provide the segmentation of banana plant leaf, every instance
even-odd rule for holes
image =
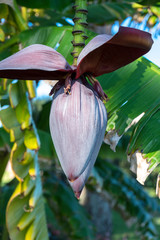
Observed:
[[[107,22],[114,22],[115,20],[119,20],[121,21],[125,19],[126,17],[131,16],[135,13],[135,11],[131,4],[117,1],[115,2],[111,2],[105,1],[107,2],[104,2],[96,4],[93,3],[88,6],[88,22],[99,24],[104,24]]]
[[[160,1],[156,0],[139,0],[139,3],[146,6],[160,6]]]
[[[24,6],[28,8],[44,8],[42,9],[48,8],[52,8],[58,11],[63,11],[65,7],[67,7],[71,5],[74,1],[66,0],[62,1],[50,0],[41,0],[43,1],[35,0],[34,2],[30,0],[26,1],[22,0],[17,0],[17,3],[22,6]]]
[[[159,215],[160,209],[157,199],[151,199],[148,195],[143,189],[141,185],[137,183],[134,179],[129,177],[120,169],[114,165],[103,159],[98,158],[96,162],[95,169],[94,173],[90,179],[89,186],[91,190],[96,190],[97,188],[100,193],[103,189],[103,197],[108,201],[121,213],[128,223],[130,222],[135,225],[136,231],[139,236],[139,240],[144,238],[149,239],[155,239],[155,240],[159,238],[159,233],[156,228],[153,216]],[[139,224],[142,220],[143,224]]]
[[[19,182],[8,203],[6,213],[7,228],[9,233],[10,239],[48,239],[48,235],[45,216],[43,196],[42,195],[42,191],[40,175],[37,152],[40,146],[38,133],[37,133],[32,116],[31,99],[35,94],[34,91],[34,84],[30,82],[20,82],[12,83],[11,81],[9,88],[9,97],[11,106],[5,106],[5,108],[0,111],[0,119],[5,129],[10,135],[10,140],[13,144],[10,155],[11,166],[16,178]],[[4,143],[2,137],[2,146]],[[42,228],[39,230],[39,225]],[[30,100],[28,96],[31,96]],[[3,163],[2,165],[2,171],[3,169]]]

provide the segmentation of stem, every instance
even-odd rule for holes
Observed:
[[[95,78],[90,74],[85,74],[85,75],[93,86],[94,89],[97,93],[103,102],[104,99],[105,102],[109,100],[108,96],[106,95],[101,86],[98,80]]]
[[[71,53],[74,58],[73,62],[73,66],[77,66],[77,59],[80,53],[84,47],[85,45],[85,40],[88,38],[85,33],[85,29],[87,26],[88,25],[86,19],[87,21],[87,12],[88,14],[87,7],[87,0],[75,0],[75,4],[73,7],[75,10],[75,15],[73,19],[74,23],[74,27],[72,32],[73,36],[73,42],[72,40],[73,48],[73,52]]]

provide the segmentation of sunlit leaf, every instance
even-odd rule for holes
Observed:
[[[33,124],[32,128],[28,129],[25,130],[24,143],[26,147],[32,150],[38,150],[40,146],[40,143],[36,128],[35,127]]]
[[[23,133],[20,126],[21,125],[14,127],[10,129],[10,141],[13,142],[18,140],[22,138],[24,134]]]
[[[34,98],[35,96],[36,98],[36,85],[35,81],[27,80],[26,79],[26,84],[29,94],[30,99]]]
[[[2,28],[0,28],[0,41],[4,42],[5,40],[5,34]]]
[[[135,171],[134,171],[137,175],[137,180],[143,184],[144,184],[144,182],[148,176],[160,162],[160,151],[159,147],[160,135],[159,126],[160,112],[158,109],[154,114],[147,118],[143,117],[140,122],[136,128],[131,140],[128,151],[129,157],[131,164],[131,166],[134,166]],[[138,159],[141,159],[141,155],[143,158],[143,162]],[[139,154],[138,156],[137,149],[139,150]],[[132,157],[135,156],[135,158]]]
[[[21,100],[16,107],[15,112],[16,112],[16,116],[18,121],[21,125],[21,128],[24,129],[30,126],[31,124],[32,117],[31,114],[31,104],[27,96],[27,92],[26,95],[23,96]]]
[[[23,181],[23,178],[28,174],[29,166],[30,165],[25,165],[25,166],[21,164],[21,161],[23,161],[23,157],[26,150],[26,149],[22,140],[18,140],[20,141],[15,142],[12,148],[10,157],[12,168],[12,169],[14,172],[14,173],[18,180]]]

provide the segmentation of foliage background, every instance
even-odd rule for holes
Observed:
[[[160,206],[154,190],[158,171],[157,167],[147,181],[145,187],[141,186],[135,179],[135,175],[130,172],[130,165],[127,160],[127,155],[130,160],[132,169],[136,170],[138,179],[142,184],[148,175],[159,164],[159,144],[160,140],[159,119],[159,108],[160,100],[159,95],[160,73],[158,68],[146,59],[142,58],[125,67],[114,72],[103,76],[99,79],[110,100],[106,105],[109,117],[106,137],[105,141],[110,143],[112,149],[117,145],[115,154],[106,143],[102,145],[96,164],[80,202],[76,200],[61,170],[50,136],[48,123],[51,100],[47,98],[36,98],[36,89],[39,83],[30,81],[18,81],[7,79],[0,79],[0,94],[1,106],[0,117],[2,125],[0,129],[0,160],[1,164],[0,173],[1,186],[0,195],[0,238],[4,240],[11,239],[87,239],[133,239],[137,238],[142,239],[160,239],[159,227],[160,221],[159,215],[160,211]],[[73,2],[68,0],[62,1],[33,0],[35,1],[13,0],[15,1],[0,1],[0,59],[3,59],[22,48],[35,43],[44,44],[56,48],[72,65],[72,57],[70,53],[72,49],[72,28],[67,18],[73,18],[74,14],[72,7]],[[155,0],[147,1],[113,1],[89,1],[88,10],[88,41],[98,33],[111,33],[112,26],[117,19],[121,24],[126,17],[132,16],[132,21],[137,27],[147,15],[146,27],[149,31],[159,35],[160,2]],[[15,178],[11,180],[11,172],[6,169],[9,159]],[[143,163],[142,168],[137,167],[137,159]],[[142,118],[137,122],[133,122],[140,114]],[[157,185],[157,194],[160,195],[159,185]]]

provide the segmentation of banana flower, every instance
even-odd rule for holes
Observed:
[[[50,116],[50,129],[54,145],[62,167],[77,198],[79,198],[81,192],[89,176],[96,159],[104,137],[107,123],[107,113],[104,105],[102,101],[108,99],[99,83],[95,78],[103,74],[111,72],[126,65],[145,54],[149,51],[153,43],[150,33],[126,27],[120,27],[119,32],[112,37],[105,34],[99,35],[93,38],[84,48],[81,52],[77,60],[77,66],[70,66],[63,56],[55,50],[50,47],[40,44],[36,44],[29,46],[0,62],[0,77],[7,78],[25,80],[41,80],[45,79],[52,80],[59,80],[52,90],[50,94],[54,93]],[[92,83],[88,84],[87,78]]]

